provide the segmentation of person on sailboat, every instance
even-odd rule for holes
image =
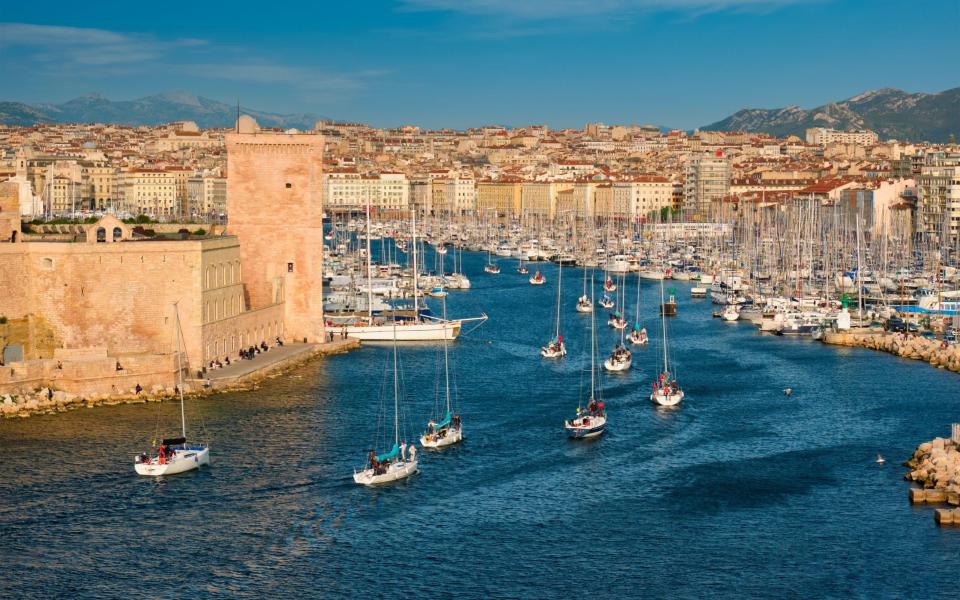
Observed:
[[[400,456],[402,461],[406,461],[406,453],[407,445],[404,439],[399,446],[400,450]]]
[[[158,450],[158,463],[162,465],[166,463],[166,447],[162,442]]]
[[[458,415],[454,415],[452,419],[453,425],[456,430],[460,430],[461,423],[460,416]]]

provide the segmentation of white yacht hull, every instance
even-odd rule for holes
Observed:
[[[652,401],[661,406],[669,407],[678,405],[682,400],[684,396],[684,392],[681,390],[669,394],[659,390],[653,392],[650,397]]]
[[[373,468],[363,470],[358,472],[355,471],[353,476],[355,483],[368,486],[380,485],[404,479],[416,473],[418,464],[414,459],[413,461],[399,462],[391,464],[385,473],[378,475],[374,474]]]
[[[606,370],[613,372],[621,372],[630,369],[632,362],[632,358],[629,358],[624,361],[616,361],[610,358],[609,358],[604,361],[604,366]]]
[[[176,450],[173,457],[160,464],[158,457],[154,457],[147,462],[135,462],[135,469],[138,475],[149,476],[161,476],[177,474],[200,468],[200,466],[209,464],[209,447],[198,449]]]
[[[559,350],[552,349],[547,347],[541,347],[541,356],[545,358],[559,358],[565,356],[566,352],[565,345],[562,343]]]
[[[576,311],[583,313],[589,313],[593,312],[593,305],[588,303],[578,303],[576,306]]]
[[[453,445],[463,440],[462,425],[460,429],[447,429],[445,435],[441,436],[438,434],[425,434],[420,437],[421,446],[428,449],[438,449]]]
[[[427,322],[415,324],[379,325],[350,325],[346,327],[347,336],[364,341],[377,341],[392,342],[396,335],[396,340],[401,342],[418,341],[455,340],[461,331],[461,321],[449,321],[447,322]]]

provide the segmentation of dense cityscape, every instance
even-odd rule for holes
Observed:
[[[960,275],[960,55],[953,51],[960,6],[955,1],[755,0],[371,0],[361,3],[284,2],[264,9],[211,0],[177,11],[136,4],[10,4],[0,23],[0,219],[0,594],[5,598],[227,597],[232,598],[702,598],[906,598],[950,595],[960,563]],[[898,41],[881,54],[869,45],[874,31]]]

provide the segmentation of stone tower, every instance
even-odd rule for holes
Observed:
[[[239,237],[242,266],[242,281],[245,286],[249,308],[255,309],[284,302],[284,332],[287,339],[317,341],[323,340],[322,290],[323,214],[321,186],[323,139],[320,135],[261,132],[253,119],[245,115],[238,120],[236,132],[225,135],[228,155],[227,190],[228,233]]]

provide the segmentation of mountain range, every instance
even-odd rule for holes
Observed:
[[[0,124],[28,126],[39,123],[104,123],[134,125],[155,125],[184,120],[194,121],[202,128],[215,128],[232,127],[236,119],[237,106],[183,92],[168,92],[127,101],[112,101],[98,94],[88,94],[60,104],[46,103],[32,105],[18,102],[0,102]],[[319,116],[308,114],[282,114],[260,111],[242,107],[242,112],[255,118],[262,127],[312,129]]]
[[[960,135],[960,87],[933,94],[921,93],[910,93],[891,88],[866,92],[842,101],[830,103],[808,110],[793,106],[775,109],[743,109],[724,119],[701,128],[710,131],[735,131],[760,132],[778,136],[796,135],[802,139],[807,128],[824,127],[842,130],[869,129],[877,132],[882,140],[891,139],[915,141],[946,142],[951,134]]]

